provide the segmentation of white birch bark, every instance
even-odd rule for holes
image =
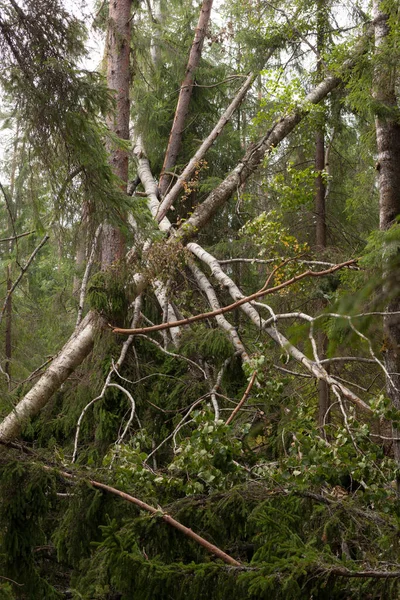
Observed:
[[[246,80],[229,106],[225,111],[207,138],[203,142],[189,162],[171,189],[166,195],[160,205],[157,216],[157,220],[160,221],[164,218],[172,204],[176,200],[183,188],[183,184],[188,181],[193,174],[199,162],[205,155],[218,137],[227,123],[228,123],[236,109],[239,107],[255,79],[255,75],[251,72]]]
[[[133,152],[137,165],[138,174],[147,195],[147,201],[150,212],[155,219],[159,209],[160,205],[157,195],[157,185],[152,175],[149,162],[144,149],[142,141],[140,136],[138,136],[135,143]],[[178,319],[172,306],[168,301],[168,296],[164,285],[160,280],[155,280],[152,284],[153,290],[162,310],[167,303],[167,317],[168,321],[173,321]],[[167,233],[172,230],[172,225],[168,218],[164,217],[158,221],[158,227],[162,232]],[[179,327],[173,327],[170,331],[171,336],[174,346],[178,348],[181,334]],[[150,242],[146,242],[145,247],[147,251],[150,247]]]
[[[216,310],[221,308],[213,287],[204,274],[192,261],[189,266],[189,267],[199,287],[206,295],[212,310]],[[240,355],[244,362],[249,362],[249,357],[245,348],[241,340],[240,339],[236,330],[223,315],[216,315],[215,318],[218,326],[226,332],[235,349]]]
[[[330,386],[336,386],[344,397],[365,411],[371,412],[370,407],[350,390],[331,376],[327,372],[321,365],[309,359],[284,336],[274,327],[267,326],[265,321],[254,307],[249,303],[245,303],[239,307],[251,320],[257,327],[261,328],[281,347],[295,360],[301,364],[318,380],[323,380]],[[186,246],[193,254],[210,267],[213,275],[229,292],[234,301],[244,298],[243,294],[234,282],[221,268],[216,258],[206,251],[200,246],[194,243],[190,243]]]
[[[269,131],[260,140],[249,147],[244,156],[235,168],[209,195],[195,210],[191,216],[180,228],[177,233],[180,238],[187,240],[195,235],[198,231],[202,229],[223,204],[228,201],[234,192],[243,185],[259,166],[264,158],[268,154],[284,139],[288,136],[310,111],[311,105],[319,103],[342,82],[341,77],[330,75],[317,85],[291,113],[284,115],[274,123]],[[342,70],[343,75],[354,67],[360,54],[364,51],[365,41],[363,38],[354,51],[354,56],[343,63]]]
[[[9,440],[18,436],[22,427],[31,417],[35,416],[46,403],[55,391],[65,382],[76,367],[80,365],[93,348],[95,335],[105,323],[93,312],[90,312],[75,331],[48,369],[39,380],[16,406],[0,425],[0,440]]]

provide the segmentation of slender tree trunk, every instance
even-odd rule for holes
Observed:
[[[395,69],[393,65],[388,64],[385,48],[390,30],[388,15],[382,11],[383,2],[374,0],[373,11],[375,31],[375,52],[376,62],[374,82],[374,98],[377,103],[375,123],[378,153],[378,161],[377,165],[380,197],[380,228],[383,232],[391,227],[400,213],[400,133],[399,112],[395,91]],[[392,314],[384,318],[384,331],[386,351],[385,356],[386,367],[391,377],[387,381],[387,391],[394,408],[400,411],[400,314]],[[388,300],[387,311],[393,313],[400,311],[400,262],[397,256],[389,266],[384,249],[384,291]],[[393,426],[393,443],[395,460],[400,468],[400,430]],[[397,492],[400,499],[400,474],[397,478]]]
[[[8,377],[8,388],[11,389],[11,370],[12,348],[12,295],[9,293],[6,305],[6,321],[5,344],[5,372]],[[7,294],[11,289],[12,285],[11,274],[11,270],[8,264],[6,273],[7,283]]]
[[[88,252],[89,233],[92,211],[89,203],[85,199],[82,205],[82,214],[78,232],[75,259],[75,273],[73,281],[73,295],[78,298],[79,296],[83,273]]]
[[[188,112],[193,88],[195,71],[199,64],[201,56],[204,41],[210,17],[213,0],[203,0],[199,18],[187,65],[184,79],[182,83],[179,96],[174,119],[164,160],[159,186],[161,196],[165,195],[170,182],[170,178],[165,172],[171,170],[176,164],[177,159],[181,146],[184,127]]]
[[[130,107],[129,96],[130,74],[129,64],[130,52],[131,23],[130,19],[131,13],[131,0],[109,0],[109,16],[107,42],[107,82],[110,89],[115,91],[115,97],[116,103],[115,112],[108,118],[107,123],[112,133],[124,140],[129,140],[129,117]],[[102,268],[105,269],[122,260],[125,254],[125,243],[121,230],[108,222],[103,226],[102,241],[102,255],[101,260]],[[121,188],[126,191],[128,176],[128,152],[119,148],[110,149],[110,161],[113,172],[121,181]]]
[[[316,133],[315,169],[318,174],[316,178],[315,191],[315,204],[316,226],[316,247],[317,251],[326,248],[327,239],[326,234],[326,214],[325,197],[326,187],[324,182],[323,173],[325,166],[325,139],[323,126]]]
[[[315,204],[316,226],[316,251],[319,252],[326,250],[327,240],[326,213],[326,189],[323,172],[325,168],[325,132],[324,123],[321,122],[317,128],[315,139],[315,168],[317,175],[315,185]],[[325,11],[325,4],[326,0],[317,0],[317,48],[318,55],[317,68],[317,75],[318,81],[322,81],[322,71],[323,67],[321,57],[325,47],[325,28],[326,24]],[[329,387],[325,381],[321,379],[318,382],[318,424],[321,429],[325,425],[328,419],[330,402],[329,393]],[[317,342],[319,354],[321,359],[325,359],[328,341],[326,334],[321,330],[317,335]],[[319,302],[319,309],[322,310],[326,307],[326,301],[322,298]]]

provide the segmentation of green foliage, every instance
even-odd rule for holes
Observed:
[[[47,539],[46,529],[47,527],[46,518],[55,503],[55,481],[53,476],[37,465],[24,465],[22,461],[5,462],[6,455],[1,457],[2,467],[0,472],[2,495],[2,501],[0,505],[0,527],[2,534],[0,541],[0,562],[2,573],[21,584],[28,589],[31,600],[38,600],[44,597],[51,599],[55,599],[60,597],[54,588],[41,575],[39,566],[31,549],[46,543]],[[6,589],[3,594],[10,591]]]
[[[266,256],[273,257],[280,257],[289,254],[289,256],[304,253],[307,249],[307,244],[300,245],[297,239],[288,233],[288,228],[283,225],[277,211],[269,211],[269,213],[262,213],[243,227],[242,234],[253,239],[259,248],[258,256],[262,257]]]
[[[91,278],[88,288],[88,299],[91,308],[106,316],[111,321],[116,324],[124,323],[126,316],[128,305],[126,290],[123,279],[123,272],[117,267],[116,266],[106,272],[102,271],[97,273]]]
[[[195,358],[201,355],[205,360],[217,365],[221,364],[233,354],[233,346],[224,333],[220,329],[208,328],[201,324],[199,324],[192,329],[188,335],[183,332],[181,346],[180,350],[184,356]]]

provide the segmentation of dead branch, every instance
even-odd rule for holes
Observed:
[[[23,237],[25,237],[33,234],[36,231],[30,231],[20,234],[18,234],[14,236],[6,238],[0,239],[0,243],[11,242],[9,241],[14,241]]]
[[[279,291],[307,277],[322,277],[335,272],[341,269],[357,262],[358,260],[354,259],[336,265],[328,269],[318,272],[309,270],[299,275],[295,276],[289,280],[271,288],[261,290],[243,298],[227,306],[219,308],[215,310],[197,315],[173,322],[159,324],[151,327],[130,329],[112,327],[114,333],[129,334],[147,333],[167,329],[173,327],[177,327],[220,315],[230,312],[240,306],[253,300]]]
[[[19,275],[14,283],[8,291],[5,299],[3,305],[0,315],[0,324],[2,320],[7,306],[7,304],[9,299],[21,280],[27,270],[37,254],[44,245],[49,239],[49,235],[46,234],[39,244],[32,253],[24,267],[22,267]]]
[[[87,480],[94,488],[99,489],[119,497],[126,501],[134,504],[143,510],[161,518],[164,521],[176,529],[180,531],[203,547],[209,552],[226,563],[235,566],[240,566],[241,564],[216,546],[212,544],[189,528],[185,526],[172,517],[161,508],[156,508],[144,502],[139,499],[113,487],[91,479]],[[60,475],[70,480],[76,480],[75,475],[65,472],[60,472]],[[44,468],[50,469],[49,466]]]
[[[127,424],[122,434],[118,439],[116,443],[121,443],[126,434],[135,414],[135,402],[131,394],[124,388],[118,384],[111,383],[111,379],[114,372],[119,375],[118,370],[122,365],[126,357],[129,348],[133,341],[133,336],[129,336],[123,345],[118,359],[116,365],[112,364],[100,394],[89,402],[83,409],[78,419],[74,443],[74,449],[72,459],[72,463],[74,463],[77,457],[79,435],[82,421],[88,409],[98,401],[104,398],[108,388],[115,387],[124,393],[128,399],[131,405],[131,413]],[[132,324],[136,324],[140,321],[141,299],[141,294],[135,299],[135,306],[132,320]]]
[[[234,418],[241,408],[247,399],[249,395],[255,381],[257,375],[257,371],[254,371],[247,387],[242,398],[229,417],[226,422],[226,425],[228,425],[232,422]]]

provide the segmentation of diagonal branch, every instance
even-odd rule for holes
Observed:
[[[242,298],[227,306],[219,308],[209,312],[200,314],[177,321],[156,325],[149,327],[133,329],[126,329],[115,327],[112,328],[114,333],[131,334],[146,333],[170,328],[188,324],[227,313],[251,301],[261,297],[267,295],[277,292],[307,277],[320,277],[328,275],[357,262],[356,258],[336,265],[326,270],[317,272],[309,270],[286,281],[278,285],[271,288],[261,290],[251,295]]]
[[[358,56],[365,51],[365,35],[356,46],[353,57],[343,63],[340,77],[336,75],[330,75],[306,95],[303,102],[299,104],[297,108],[288,114],[284,115],[275,122],[267,133],[258,142],[251,144],[244,156],[232,172],[226,177],[224,181],[211,192],[204,202],[197,207],[191,216],[178,230],[178,235],[183,239],[188,239],[196,234],[212,217],[223,204],[228,201],[234,192],[245,183],[261,164],[266,154],[271,153],[276,146],[291,133],[310,111],[311,107],[319,103],[332,91],[342,83],[342,77],[352,70],[357,63]]]
[[[169,184],[169,178],[165,172],[170,171],[176,164],[177,159],[181,146],[184,127],[187,116],[194,83],[194,74],[199,64],[201,57],[203,45],[210,17],[213,0],[203,0],[193,42],[191,48],[184,78],[181,86],[173,124],[171,130],[160,179],[160,193],[164,196]]]
[[[160,205],[157,215],[157,221],[161,221],[173,203],[179,195],[183,188],[184,183],[188,181],[193,174],[200,160],[204,157],[206,153],[213,144],[231,118],[233,114],[240,105],[255,79],[255,75],[251,72],[227,109],[225,111],[207,138],[203,142],[189,162],[173,186],[164,198]]]
[[[8,291],[5,299],[3,305],[0,315],[0,324],[2,320],[7,306],[7,304],[9,299],[21,280],[27,270],[37,254],[44,245],[49,239],[49,235],[46,234],[39,244],[32,253],[25,265],[25,266],[21,268],[21,272],[14,283]]]

